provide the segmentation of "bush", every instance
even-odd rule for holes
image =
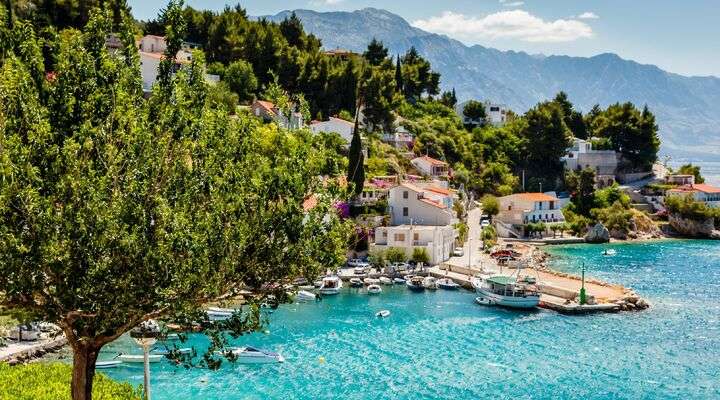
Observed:
[[[391,247],[385,252],[385,256],[386,260],[390,263],[396,263],[403,262],[407,261],[406,253],[402,248]]]
[[[427,249],[423,248],[414,248],[413,251],[411,259],[416,263],[421,263],[421,262],[425,265],[429,264],[430,260],[429,253],[428,255]]]
[[[627,233],[630,228],[633,212],[626,208],[620,201],[616,201],[611,207],[600,209],[593,209],[592,213],[595,218],[603,223],[604,226],[609,230],[614,230]]]
[[[374,266],[377,267],[384,267],[386,262],[385,252],[381,250],[376,249],[372,251],[371,251],[368,256],[368,262]]]
[[[674,195],[665,197],[665,206],[668,212],[674,214],[678,214],[683,218],[698,221],[704,221],[710,218],[715,218],[716,220],[720,218],[720,211],[709,207],[705,203],[696,201],[690,196]]]
[[[463,243],[467,240],[468,230],[469,229],[466,223],[462,222],[457,222],[454,226],[458,233],[458,239],[457,239],[459,243]]]
[[[499,203],[496,197],[491,195],[484,195],[481,200],[482,205],[483,213],[490,216],[494,216],[498,214],[500,210],[499,209]]]
[[[0,399],[7,400],[54,400],[71,398],[71,383],[72,366],[59,363],[34,363],[11,367],[5,363],[0,363]],[[103,374],[96,374],[94,379],[93,392],[93,400],[141,400],[141,390],[129,384],[114,381]]]
[[[616,182],[612,186],[596,191],[595,194],[595,208],[605,208],[613,206],[616,202],[620,203],[623,208],[629,208],[631,201],[630,197],[620,189]]]

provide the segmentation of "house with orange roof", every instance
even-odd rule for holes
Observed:
[[[561,208],[561,200],[551,193],[519,193],[498,198],[499,208],[499,212],[495,219],[509,225],[521,225],[540,222],[547,223],[561,223],[565,221]]]
[[[408,224],[441,226],[450,225],[454,222],[453,203],[453,195],[448,191],[439,187],[423,188],[411,183],[404,182],[390,189],[388,197],[388,205],[392,225],[399,225]]]
[[[253,115],[261,119],[265,122],[275,122],[281,127],[287,129],[300,129],[304,127],[304,123],[302,114],[296,111],[291,112],[290,118],[286,117],[282,111],[273,102],[262,100],[256,100],[251,104],[250,108]]]
[[[689,184],[670,189],[666,191],[666,196],[690,196],[696,201],[704,203],[709,207],[720,208],[720,188],[705,184]]]
[[[448,164],[440,160],[435,159],[426,155],[426,156],[417,157],[411,160],[411,164],[423,175],[428,176],[435,178],[442,177],[447,177],[449,171]]]

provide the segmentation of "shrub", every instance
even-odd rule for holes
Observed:
[[[620,201],[616,201],[611,207],[600,209],[593,209],[592,213],[595,218],[603,223],[608,230],[614,230],[627,233],[630,228],[633,212],[623,206],[623,205]]]
[[[386,260],[391,263],[402,262],[407,261],[407,257],[405,252],[402,248],[391,247],[386,250],[385,255]]]
[[[458,242],[463,243],[467,240],[468,231],[468,227],[467,224],[462,222],[457,222],[454,226],[458,233]]]
[[[7,400],[50,400],[67,399],[71,398],[70,387],[72,369],[70,365],[58,363],[34,363],[11,367],[5,363],[0,363],[0,399]],[[129,384],[117,382],[112,380],[104,374],[95,374],[93,389],[93,400],[141,400],[141,390]]]
[[[430,260],[429,253],[428,255],[427,249],[423,248],[414,248],[413,251],[411,259],[415,262],[418,263],[422,262],[422,263],[426,265],[429,264]]]
[[[720,210],[716,210],[709,207],[704,203],[695,201],[692,197],[688,196],[672,195],[665,198],[665,206],[669,213],[680,215],[683,218],[698,221],[704,221],[710,218],[718,219],[720,216]]]
[[[376,249],[370,252],[368,256],[368,262],[376,267],[384,267],[386,262],[386,258],[385,254],[382,250]]]
[[[494,216],[498,214],[500,210],[499,209],[499,203],[496,197],[491,195],[486,195],[481,198],[482,208],[484,213],[490,216]]]

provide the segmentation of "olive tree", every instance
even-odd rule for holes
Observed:
[[[349,229],[336,217],[332,203],[343,194],[338,186],[316,178],[323,161],[303,138],[244,117],[229,117],[226,109],[208,100],[201,56],[178,71],[172,64],[182,36],[181,3],[171,2],[165,12],[168,47],[152,97],[143,99],[138,56],[127,14],[120,26],[112,26],[108,15],[96,11],[83,31],[70,29],[60,32],[45,61],[32,26],[22,22],[0,28],[3,41],[0,62],[0,296],[5,306],[31,313],[34,318],[58,324],[73,350],[72,398],[78,400],[91,399],[96,360],[102,347],[147,319],[160,318],[194,325],[212,335],[211,346],[200,362],[213,369],[223,361],[214,353],[226,344],[228,334],[237,335],[260,328],[264,322],[257,305],[267,293],[284,296],[280,283],[299,275],[311,277],[342,262]],[[228,321],[213,324],[201,310],[203,303],[238,294],[241,289],[251,291],[247,304]],[[105,48],[105,38],[110,31],[120,32],[124,47],[113,54]],[[315,200],[311,208],[306,200],[311,193]]]

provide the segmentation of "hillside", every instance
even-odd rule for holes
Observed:
[[[709,160],[720,159],[720,79],[713,77],[688,77],[666,72],[657,67],[623,59],[614,54],[601,54],[590,58],[580,57],[531,55],[523,52],[502,51],[477,45],[470,47],[445,36],[429,33],[412,26],[401,17],[383,10],[368,8],[359,11],[322,13],[306,10],[295,10],[307,30],[321,39],[326,49],[343,48],[361,52],[373,37],[383,41],[392,53],[399,54],[414,46],[442,75],[442,85],[444,89],[456,88],[460,100],[471,98],[485,98],[505,103],[520,113],[538,102],[552,97],[560,90],[566,91],[574,103],[583,110],[589,110],[595,103],[604,106],[619,101],[631,101],[637,104],[647,104],[657,115],[665,153],[675,156],[694,156]],[[265,18],[275,21],[283,20],[291,11],[286,11]]]

